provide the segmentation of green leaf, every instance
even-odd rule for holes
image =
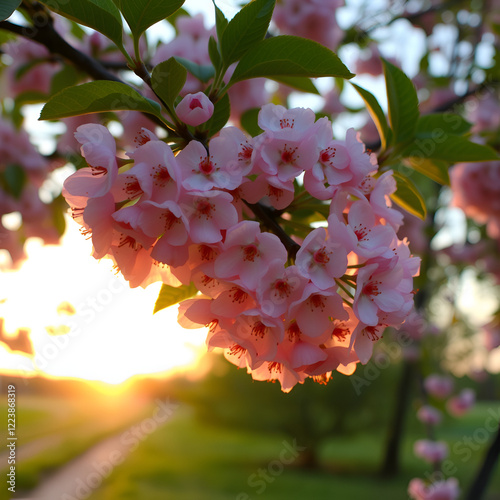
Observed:
[[[424,220],[427,214],[425,202],[422,196],[413,183],[407,178],[395,172],[393,174],[397,187],[396,192],[390,196],[393,201],[408,212]]]
[[[175,100],[181,91],[186,81],[187,71],[173,56],[166,61],[160,63],[153,68],[151,77],[153,90],[167,105],[173,108]]]
[[[215,103],[214,108],[214,112],[211,118],[204,124],[201,127],[202,130],[207,130],[209,133],[209,137],[211,137],[221,130],[228,121],[230,116],[230,101],[227,93],[222,98]]]
[[[258,135],[264,131],[259,127],[258,122],[258,115],[261,108],[252,108],[245,111],[240,117],[240,123],[243,129],[249,134],[253,137]]]
[[[113,0],[116,5],[122,13],[130,28],[134,38],[138,38],[143,33],[151,26],[175,13],[184,3],[184,0]]]
[[[14,198],[19,199],[21,196],[23,189],[27,182],[27,177],[26,173],[24,169],[18,165],[10,164],[5,167],[4,171],[0,173],[3,186],[5,191],[12,195]]]
[[[437,113],[433,114],[423,115],[418,119],[415,132],[417,138],[430,138],[439,137],[443,132],[454,135],[462,135],[468,132],[473,125],[460,116],[452,113]]]
[[[194,76],[200,80],[201,82],[206,83],[214,76],[215,70],[213,66],[209,65],[200,65],[193,62],[187,59],[175,55],[175,59],[183,66]]]
[[[414,86],[410,79],[398,68],[382,58],[384,69],[388,101],[388,109],[389,119],[393,134],[394,144],[402,144],[410,142],[414,137],[417,121],[419,117],[418,100],[416,91]]]
[[[10,17],[14,11],[18,8],[21,3],[22,0],[2,0],[1,4],[0,5],[0,21],[3,21]]]
[[[230,85],[242,80],[259,77],[267,77],[271,78],[284,76],[301,77],[319,77],[336,76],[346,78],[354,76],[334,53],[320,44],[311,40],[293,36],[284,35],[263,40],[256,45],[242,57],[235,70],[229,84]]]
[[[448,134],[443,131],[439,134],[435,134],[433,138],[418,138],[401,152],[402,157],[414,157],[418,159],[426,158],[430,158],[438,160],[443,160],[450,163],[461,162],[490,161],[499,160],[498,154],[490,147],[475,143],[470,141],[464,137]]]
[[[108,81],[94,81],[67,88],[52,97],[43,108],[40,115],[40,120],[50,120],[92,113],[121,110],[133,110],[148,113],[162,118],[159,105],[150,100],[145,98],[134,89],[123,83]]]
[[[210,36],[208,45],[208,49],[210,60],[215,69],[220,69],[221,65],[221,57],[219,52],[218,45],[214,37]]]
[[[214,5],[215,11],[216,31],[219,42],[222,38],[224,32],[228,24],[228,21],[225,16],[223,12],[219,9],[214,0],[212,0]]]
[[[438,183],[442,185],[450,185],[450,180],[448,171],[449,165],[446,161],[427,158],[415,157],[409,157],[408,160],[409,165],[415,170]]]
[[[351,82],[351,84],[360,95],[365,103],[371,117],[375,124],[381,140],[382,151],[385,151],[387,147],[391,142],[392,132],[388,125],[387,120],[383,111],[375,96],[363,88]]]
[[[227,25],[222,34],[220,40],[221,54],[225,67],[238,60],[253,46],[257,43],[263,40],[267,32],[272,15],[276,0],[253,0],[240,10]]]
[[[41,3],[45,5],[51,10],[71,20],[89,27],[103,34],[112,40],[118,47],[123,48],[122,36],[123,30],[122,20],[120,12],[112,0],[40,0]]]
[[[196,295],[198,291],[192,282],[190,285],[182,285],[179,287],[174,287],[164,284],[163,283],[155,304],[153,314],[157,313],[159,311]]]
[[[299,77],[294,77],[282,76],[280,77],[273,77],[272,80],[283,84],[293,88],[300,91],[313,94],[320,95],[320,93],[314,84],[309,78]]]

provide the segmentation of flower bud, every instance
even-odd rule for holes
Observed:
[[[212,116],[214,109],[214,105],[206,95],[202,92],[198,92],[195,94],[187,94],[176,107],[176,113],[180,120],[189,125],[196,126],[206,122]]]

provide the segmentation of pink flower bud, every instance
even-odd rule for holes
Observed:
[[[195,94],[187,94],[176,107],[176,112],[180,120],[189,125],[196,126],[206,122],[212,116],[214,109],[214,105],[206,95],[202,92],[198,92]]]
[[[464,414],[474,405],[475,401],[475,393],[473,389],[463,389],[458,395],[453,397],[448,400],[447,404],[447,408],[449,413],[454,416],[460,416]]]
[[[414,445],[414,451],[415,455],[425,460],[430,463],[436,463],[440,462],[445,459],[448,455],[448,446],[445,442],[441,441],[421,440],[417,440]]]
[[[448,376],[442,376],[437,374],[433,374],[424,379],[424,385],[427,392],[431,395],[438,398],[443,399],[449,396],[453,389],[453,380]]]
[[[458,482],[456,478],[451,477],[446,480],[438,481],[429,484],[419,478],[415,478],[410,481],[408,489],[409,497],[415,500],[456,500],[460,493]]]
[[[432,406],[428,405],[423,405],[417,412],[417,418],[422,422],[429,425],[436,425],[440,423],[442,419],[442,413],[437,409]]]

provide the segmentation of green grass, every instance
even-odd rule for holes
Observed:
[[[17,398],[16,425],[17,444],[18,450],[24,445],[38,439],[49,437],[48,446],[34,456],[16,461],[16,478],[17,488],[21,491],[27,491],[33,488],[46,476],[103,439],[126,428],[142,417],[151,414],[152,404],[139,405],[137,409],[121,412],[112,408],[112,397],[108,401],[98,395],[93,399],[56,396],[52,397],[31,395],[22,395]],[[0,466],[0,474],[4,475],[7,471],[8,465],[3,463]],[[1,412],[6,415],[6,406],[4,402],[0,407]]]
[[[90,500],[122,499],[179,500],[248,500],[253,498],[279,500],[319,498],[362,499],[368,494],[388,500],[405,498],[409,479],[433,472],[428,465],[413,455],[413,441],[424,436],[412,432],[403,443],[402,472],[393,479],[381,479],[376,476],[382,453],[383,433],[374,429],[348,438],[337,438],[326,442],[321,451],[322,469],[308,470],[299,467],[299,459],[285,466],[281,472],[277,463],[284,448],[283,441],[293,442],[284,435],[235,430],[202,423],[195,419],[187,407],[181,407],[171,421],[154,433],[135,450],[124,463],[117,467],[98,491],[91,495]],[[439,438],[448,441],[452,450],[450,459],[457,469],[455,476],[459,478],[462,489],[466,489],[476,472],[484,451],[484,446],[473,452],[469,460],[463,461],[464,455],[453,454],[453,444],[467,436],[472,436],[475,430],[484,425],[486,405],[481,405],[465,417],[451,421],[439,431]],[[496,474],[489,489],[489,499],[500,498],[500,474]],[[262,470],[266,475],[259,476]]]

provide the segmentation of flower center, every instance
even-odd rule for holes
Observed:
[[[199,99],[197,98],[193,98],[190,103],[188,107],[192,110],[198,108],[203,108],[203,107]]]
[[[314,253],[313,257],[315,262],[318,264],[323,265],[329,262],[330,258],[329,257],[329,253],[327,252],[326,251],[325,247],[322,247]]]
[[[256,257],[260,256],[257,246],[253,244],[249,245],[245,246],[247,247],[243,247],[244,260],[247,261],[254,262]]]
[[[200,171],[204,174],[207,175],[212,174],[215,169],[214,165],[210,159],[208,158],[210,157],[206,157],[200,161],[199,166]]]

